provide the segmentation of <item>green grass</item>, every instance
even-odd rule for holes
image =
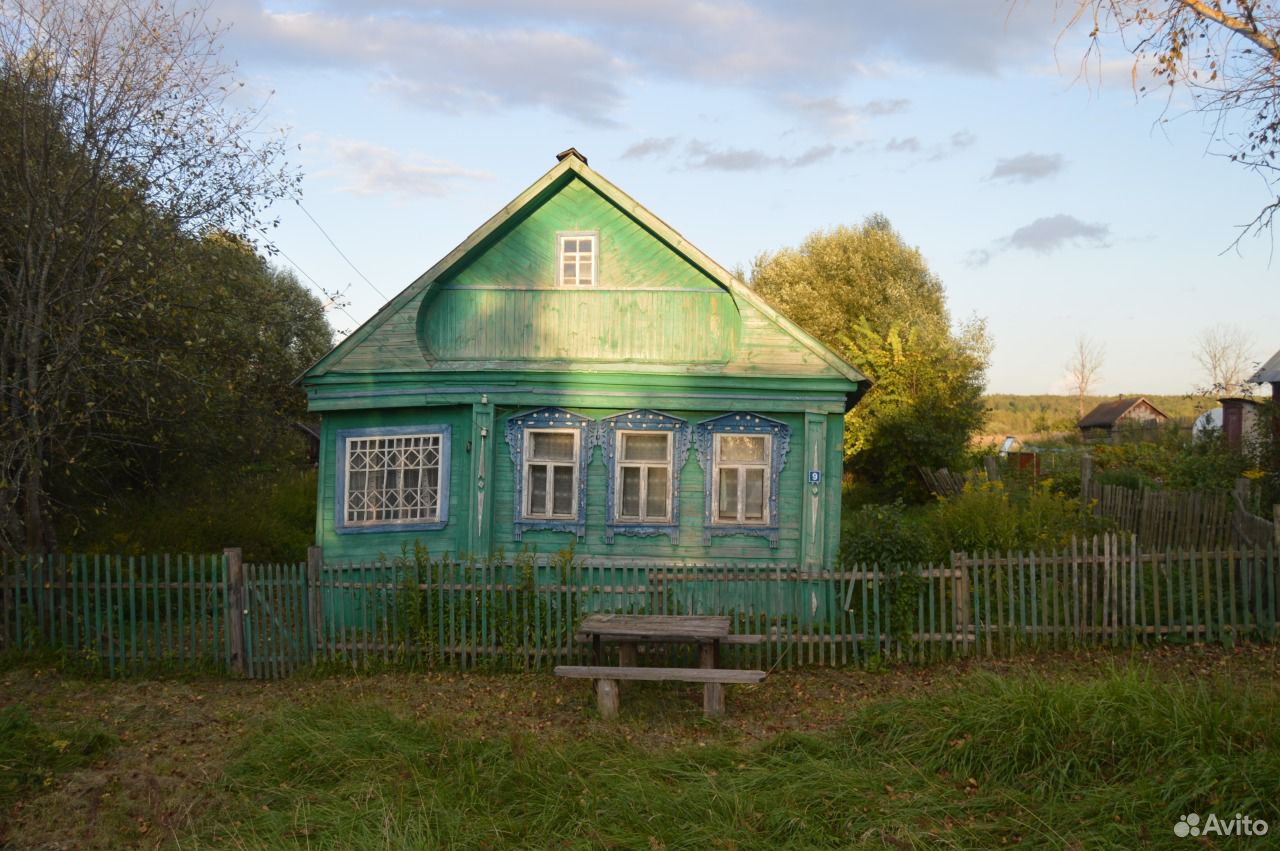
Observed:
[[[29,793],[51,784],[55,776],[90,763],[113,747],[114,740],[93,723],[80,724],[52,729],[35,723],[23,707],[13,706],[0,708],[0,813]]]
[[[837,728],[817,734],[786,733],[754,747],[725,740],[710,722],[703,742],[663,749],[605,734],[541,741],[522,733],[495,740],[459,735],[452,725],[406,720],[390,711],[347,699],[322,707],[280,709],[250,735],[225,772],[226,805],[206,817],[199,844],[226,847],[321,848],[785,848],[1166,847],[1173,843],[1172,826],[1183,812],[1245,813],[1280,825],[1280,696],[1274,686],[1164,680],[1135,667],[1079,678],[969,676],[956,685],[870,703]],[[1264,847],[1254,838],[1231,838],[1222,847]]]

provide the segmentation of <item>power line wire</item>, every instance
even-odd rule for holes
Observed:
[[[365,275],[341,249],[334,240],[318,221],[305,207],[300,200],[295,199],[296,204],[318,229],[330,244],[344,260],[373,290],[377,294],[386,302],[390,299]]]
[[[286,259],[295,269],[314,285],[317,290],[328,299],[332,302],[335,307],[343,312],[358,328],[362,323],[347,310],[346,306],[340,303],[335,296],[331,296],[318,281],[308,273],[288,254],[278,246],[274,246],[276,252]]]

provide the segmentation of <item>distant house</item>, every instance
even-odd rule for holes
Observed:
[[[1270,383],[1273,399],[1280,403],[1280,351],[1276,351],[1269,360],[1265,362],[1257,372],[1246,381],[1252,384]]]
[[[1221,427],[1226,444],[1233,449],[1240,450],[1245,444],[1246,440],[1252,440],[1261,404],[1258,400],[1240,397],[1229,397],[1218,400],[1221,406]]]
[[[1144,398],[1122,398],[1099,404],[1082,418],[1077,425],[1086,441],[1115,440],[1121,432],[1140,429],[1150,429],[1167,422],[1169,417]]]
[[[1247,380],[1253,384],[1263,384],[1268,382],[1271,386],[1272,398],[1275,402],[1277,407],[1280,407],[1280,351],[1276,351],[1261,367],[1258,371]],[[1280,413],[1276,413],[1273,422],[1273,431],[1276,436],[1280,438]]]

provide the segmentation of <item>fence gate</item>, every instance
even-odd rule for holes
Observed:
[[[312,655],[309,639],[309,606],[306,564],[247,564],[243,565],[244,597],[243,622],[245,671],[251,678],[274,679],[287,676],[296,669],[311,663]]]

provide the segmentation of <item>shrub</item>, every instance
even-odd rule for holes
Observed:
[[[213,476],[204,481],[155,491],[137,492],[121,496],[82,527],[63,537],[69,551],[128,555],[161,552],[219,552],[226,547],[241,547],[247,561],[294,561],[302,559],[313,540],[315,524],[316,472],[312,470],[285,469],[254,474]]]
[[[1055,492],[1050,480],[1042,480],[1025,488],[1007,488],[1003,482],[984,481],[966,486],[960,494],[942,500],[926,516],[924,524],[930,557],[937,561],[946,560],[953,551],[968,552],[1053,549],[1067,545],[1073,535],[1085,536],[1103,531],[1103,522],[1085,510],[1078,498]]]
[[[900,500],[892,504],[866,505],[844,516],[841,546],[841,558],[844,563],[889,565],[919,563],[928,559],[928,547],[919,523],[908,516],[904,503]]]

